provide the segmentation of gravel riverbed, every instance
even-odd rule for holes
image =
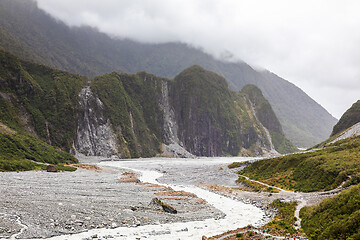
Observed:
[[[80,169],[74,172],[64,172],[52,173],[43,171],[17,172],[0,173],[0,238],[7,238],[23,231],[17,238],[44,238],[59,235],[76,233],[96,228],[115,228],[121,226],[134,227],[143,225],[201,220],[211,218],[223,218],[223,213],[197,198],[176,197],[167,197],[166,203],[176,207],[178,214],[172,214],[165,212],[160,209],[150,205],[151,200],[156,197],[156,193],[167,191],[164,187],[138,184],[133,182],[125,183],[117,181],[126,170],[114,168],[105,168],[99,171]]]

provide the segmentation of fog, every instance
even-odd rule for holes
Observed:
[[[218,58],[224,58],[228,61],[242,60],[255,67],[265,68],[288,80],[301,88],[337,118],[354,102],[360,98],[360,13],[360,1],[348,1],[320,0],[314,1],[300,0],[224,0],[220,1],[210,0],[154,0],[150,1],[139,0],[38,0],[39,7],[71,26],[91,25],[112,36],[123,37],[143,42],[156,43],[179,41],[201,48]]]

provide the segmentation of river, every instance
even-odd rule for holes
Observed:
[[[168,186],[177,191],[182,190],[193,193],[227,215],[221,219],[207,219],[203,221],[182,222],[134,227],[129,228],[125,227],[121,227],[113,229],[94,229],[83,233],[71,235],[53,237],[52,240],[77,239],[89,239],[96,234],[99,238],[124,239],[155,239],[159,240],[166,239],[201,239],[202,235],[211,236],[216,235],[226,231],[249,225],[258,226],[264,224],[265,212],[254,205],[249,204],[214,193],[196,186],[200,182],[212,183],[233,186],[237,176],[234,172],[227,169],[227,165],[235,161],[247,161],[254,158],[208,158],[186,159],[175,159],[153,158],[151,159],[143,159],[112,161],[101,161],[98,165],[102,167],[119,168],[124,168],[139,173],[141,181]]]

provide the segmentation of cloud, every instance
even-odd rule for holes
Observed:
[[[224,0],[220,1],[212,0],[154,0],[150,1],[142,0],[38,0],[39,7],[72,26],[88,25],[96,27],[101,31],[115,36],[130,38],[142,42],[159,43],[173,41],[185,42],[201,48],[219,58],[224,57],[228,59],[240,59],[252,65],[266,68],[292,82],[300,87],[334,115],[338,118],[355,100],[360,99],[360,16],[357,12],[360,8],[360,1],[354,0],[319,0],[315,1],[305,0]]]

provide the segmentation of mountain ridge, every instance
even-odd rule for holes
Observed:
[[[193,66],[186,69],[172,80],[144,72],[133,74],[119,73],[115,72],[96,77],[91,81],[83,76],[62,71],[26,61],[0,49],[0,109],[0,122],[13,130],[25,132],[54,146],[73,153],[81,153],[85,155],[110,157],[114,155],[123,158],[152,157],[166,153],[172,156],[211,156],[240,155],[244,156],[277,154],[278,145],[272,146],[272,136],[268,135],[264,126],[260,123],[255,114],[261,115],[262,110],[252,111],[254,99],[260,99],[268,104],[267,113],[281,129],[280,124],[267,101],[263,97],[260,90],[254,85],[253,99],[249,98],[248,94],[231,91],[225,79],[213,72],[208,71],[198,66]],[[295,151],[291,144],[285,151]]]
[[[21,57],[64,70],[81,74],[92,77],[115,71],[133,73],[144,71],[152,73],[162,77],[173,78],[184,69],[193,65],[198,65],[210,71],[216,72],[227,79],[229,86],[232,90],[238,91],[247,84],[254,84],[258,86],[271,104],[283,127],[285,134],[293,142],[300,146],[308,147],[320,142],[328,137],[336,120],[331,115],[296,86],[277,76],[264,72],[257,71],[247,64],[243,62],[234,63],[222,62],[199,50],[182,43],[144,44],[124,39],[113,39],[104,34],[100,33],[95,29],[87,27],[80,27],[70,28],[60,21],[54,19],[49,15],[37,8],[36,3],[18,0],[3,0],[0,4],[0,34],[4,37],[0,41],[0,47],[15,53]],[[301,106],[302,102],[306,102],[305,106]]]

